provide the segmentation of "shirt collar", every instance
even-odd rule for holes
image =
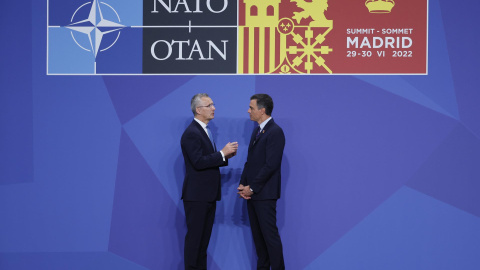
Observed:
[[[263,130],[266,125],[272,118],[273,117],[270,117],[267,119],[258,126],[260,126],[260,130]]]
[[[206,129],[207,126],[208,125],[196,118],[194,118],[195,122],[196,120],[198,124],[199,123],[202,127],[202,128]]]

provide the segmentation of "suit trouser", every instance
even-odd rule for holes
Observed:
[[[258,259],[257,262],[257,270],[270,270],[270,266],[272,270],[280,270],[285,269],[282,244],[276,223],[276,206],[277,200],[248,200],[247,205],[251,229]]]
[[[216,201],[211,202],[191,201],[183,201],[185,212],[187,228],[187,233],[185,237],[184,257],[185,267],[186,270],[201,269],[207,269],[207,250],[214,222],[216,207]]]

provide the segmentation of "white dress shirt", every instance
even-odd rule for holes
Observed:
[[[193,119],[196,121],[201,125],[208,137],[207,125],[208,124],[206,124],[198,119],[196,118]],[[224,161],[225,161],[225,157],[224,153],[220,150],[219,152],[221,153],[223,160]],[[209,138],[212,140],[213,142],[213,138]]]

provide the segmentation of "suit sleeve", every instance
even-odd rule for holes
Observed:
[[[285,137],[282,129],[278,129],[273,133],[271,135],[268,139],[266,143],[266,162],[250,185],[250,186],[254,191],[255,193],[259,193],[263,188],[266,183],[276,171],[281,169],[281,164],[285,142]]]
[[[199,136],[192,132],[190,132],[182,136],[181,142],[181,146],[184,150],[188,158],[193,166],[196,170],[200,170],[217,167],[224,166],[229,163],[223,161],[222,155],[218,151],[207,155],[203,155],[202,142]]]
[[[248,162],[245,162],[244,168],[241,175],[240,182],[239,184],[244,185],[244,186],[247,185],[246,178],[246,174]]]

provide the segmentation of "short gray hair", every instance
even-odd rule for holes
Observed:
[[[194,115],[197,115],[196,110],[197,106],[198,107],[202,97],[209,97],[209,95],[205,93],[199,93],[195,95],[194,95],[191,100],[191,109]]]

